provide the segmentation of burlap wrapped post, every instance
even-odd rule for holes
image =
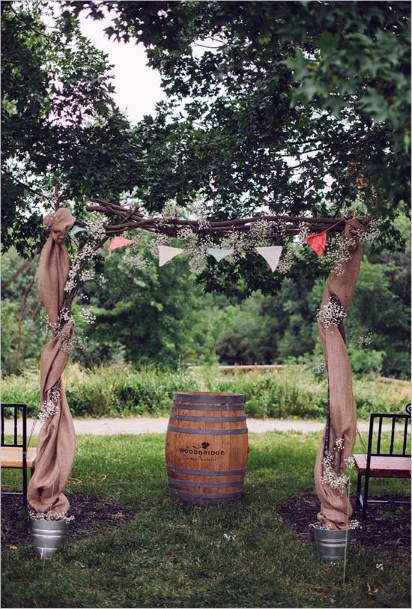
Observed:
[[[315,486],[321,505],[317,520],[327,528],[334,530],[347,528],[348,519],[352,516],[352,509],[346,493],[339,487],[333,487],[325,481],[325,450],[331,454],[334,472],[339,476],[344,473],[347,465],[346,459],[352,454],[356,438],[356,406],[353,395],[352,384],[352,371],[343,331],[343,323],[337,325],[328,325],[319,321],[319,331],[328,375],[329,389],[329,418],[317,457],[315,468]],[[350,305],[355,289],[359,273],[362,254],[358,236],[363,227],[355,218],[347,222],[341,238],[348,240],[347,259],[341,262],[339,272],[332,271],[327,282],[322,301],[322,307],[332,301],[340,304],[346,313]]]
[[[38,513],[48,512],[56,517],[65,515],[69,508],[69,503],[63,492],[68,480],[72,467],[75,451],[75,431],[70,411],[66,399],[61,378],[63,372],[69,360],[71,348],[74,337],[74,325],[70,312],[63,309],[64,291],[70,268],[70,260],[65,244],[65,236],[76,220],[67,208],[60,208],[55,212],[45,217],[45,224],[50,228],[50,234],[42,250],[39,266],[39,286],[41,298],[46,308],[53,337],[43,348],[41,356],[41,402],[51,404],[53,413],[46,420],[40,432],[35,469],[28,488],[28,500],[30,507]]]

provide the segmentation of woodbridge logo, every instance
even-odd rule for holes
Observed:
[[[221,450],[207,450],[210,444],[206,442],[204,442],[199,445],[189,448],[185,448],[181,447],[179,450],[180,453],[188,454],[203,455],[213,455],[220,456],[225,454],[225,451]]]

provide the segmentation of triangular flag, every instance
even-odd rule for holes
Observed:
[[[158,245],[159,255],[159,266],[163,266],[165,264],[176,256],[184,251],[183,249],[167,246]]]
[[[320,233],[312,235],[306,236],[306,240],[310,247],[315,251],[318,256],[322,256],[324,252],[326,244],[327,235],[327,231],[325,230]]]
[[[86,228],[81,227],[77,226],[74,226],[72,230],[70,232],[71,235],[73,236],[80,232],[88,232],[88,229]]]
[[[229,249],[221,248],[222,249],[216,248],[208,248],[207,250],[207,254],[212,255],[218,262],[225,258],[226,257],[232,254],[234,250],[233,249]]]
[[[131,240],[127,239],[123,237],[114,237],[111,241],[109,247],[109,252],[110,252],[118,248],[135,243]]]
[[[263,257],[264,257],[267,262],[271,268],[272,272],[275,271],[278,265],[279,261],[283,248],[282,246],[270,246],[268,247],[256,247],[257,252]]]

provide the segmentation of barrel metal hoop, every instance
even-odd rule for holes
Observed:
[[[199,481],[197,482],[185,480],[181,480],[169,477],[168,476],[168,481],[170,486],[194,487],[195,488],[224,488],[239,487],[243,487],[244,482],[243,480],[231,482],[203,482]]]
[[[232,493],[220,494],[222,493],[196,493],[188,491],[181,491],[174,489],[170,489],[173,496],[192,497],[192,498],[201,499],[205,498],[208,499],[219,499],[222,501],[229,499],[233,499],[241,497],[243,494],[243,490]]]
[[[205,435],[230,435],[247,434],[248,432],[247,428],[236,429],[218,430],[203,429],[181,428],[169,424],[167,430],[173,432],[190,434]]]
[[[236,406],[232,405],[218,405],[214,406],[208,405],[201,406],[201,405],[178,403],[173,403],[173,409],[185,410],[204,411],[237,411],[239,410],[244,411],[244,404],[240,404]]]
[[[215,403],[220,404],[231,404],[238,403],[244,405],[244,399],[243,395],[239,394],[219,394],[215,395],[208,393],[200,393],[175,393],[173,397],[174,401],[194,403],[205,403],[210,405]]]
[[[221,423],[232,422],[242,422],[246,421],[246,416],[224,417],[202,416],[197,416],[177,415],[171,414],[170,417],[171,420],[183,421],[204,422],[217,422]]]
[[[242,475],[246,473],[247,469],[245,468],[234,470],[212,471],[199,470],[182,468],[171,466],[167,466],[168,472],[173,473],[186,474],[190,475],[209,476],[233,476]]]

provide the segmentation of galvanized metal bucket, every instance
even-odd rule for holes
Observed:
[[[350,530],[331,530],[316,528],[315,526],[314,530],[317,549],[319,557],[326,562],[337,562],[344,561],[350,536]]]
[[[64,544],[68,533],[68,524],[62,520],[55,521],[42,519],[31,521],[32,540],[32,544],[35,550],[41,559],[49,559],[53,557],[59,549],[61,549]]]

